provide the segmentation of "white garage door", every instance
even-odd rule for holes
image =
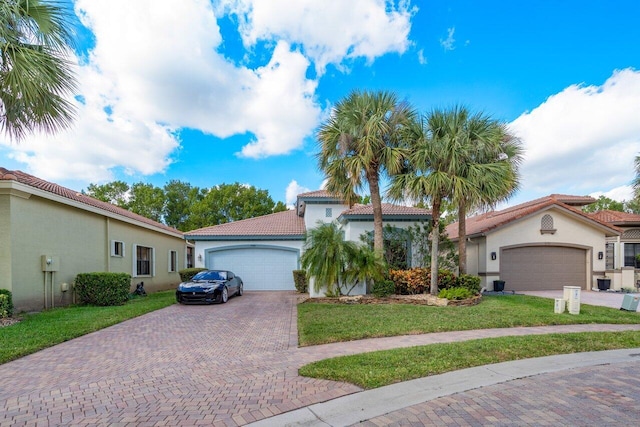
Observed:
[[[232,248],[223,250],[212,251],[208,253],[208,268],[228,270],[233,272],[242,278],[245,290],[295,290],[292,271],[298,268],[298,252],[268,248]]]

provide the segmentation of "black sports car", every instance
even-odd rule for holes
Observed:
[[[240,277],[229,271],[217,270],[206,270],[198,273],[189,281],[181,283],[176,291],[176,298],[179,303],[214,303],[212,302],[226,303],[229,297],[235,295],[241,296],[243,293],[243,283]]]

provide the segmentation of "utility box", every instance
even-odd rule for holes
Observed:
[[[60,267],[60,261],[59,256],[53,255],[42,255],[41,260],[42,272],[55,272],[59,271]]]
[[[564,299],[560,298],[556,298],[555,301],[554,309],[554,313],[559,314],[561,314],[565,312],[565,306],[566,302]]]
[[[563,286],[564,297],[567,301],[568,310],[570,314],[574,314],[576,315],[580,313],[580,308],[581,288],[577,286]]]
[[[638,305],[640,301],[640,295],[625,294],[623,298],[621,309],[621,310],[632,311],[634,312],[637,311]]]

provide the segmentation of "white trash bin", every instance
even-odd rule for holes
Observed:
[[[565,306],[566,302],[564,299],[560,298],[556,298],[555,301],[554,309],[554,313],[559,314],[561,314],[565,312]]]
[[[565,298],[567,301],[567,307],[570,314],[574,314],[576,315],[580,313],[580,308],[581,288],[577,286],[564,286],[563,289]]]

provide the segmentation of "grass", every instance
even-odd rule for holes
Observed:
[[[52,309],[41,312],[22,316],[22,321],[13,325],[0,328],[0,364],[22,357],[40,350],[107,327],[144,314],[166,307],[175,303],[175,291],[166,291],[149,294],[147,297],[130,299],[125,305],[108,307],[78,306]]]
[[[466,307],[438,307],[400,304],[360,305],[308,303],[298,305],[298,328],[300,345],[304,346],[369,338],[424,333],[493,328],[501,328],[569,324],[636,324],[640,323],[640,314],[610,308],[581,304],[580,315],[562,314],[554,314],[554,299],[520,295],[510,296],[485,296],[479,305]]]
[[[446,344],[440,344],[374,352],[328,359],[306,365],[299,370],[300,375],[351,383],[369,389],[404,381],[476,366],[535,357],[591,351],[640,347],[640,332],[627,332],[552,334],[548,335],[493,338]]]

